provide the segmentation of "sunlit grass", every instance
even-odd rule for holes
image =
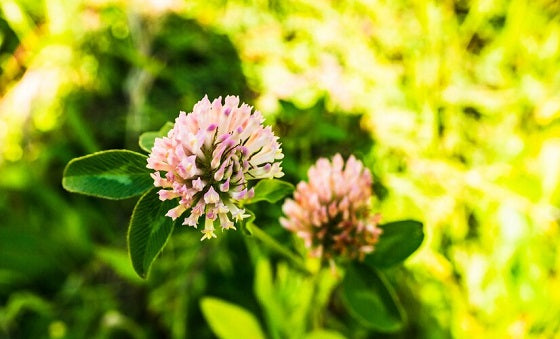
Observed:
[[[455,2],[417,1],[194,1],[187,4],[151,2],[149,6],[119,1],[86,1],[79,3],[48,0],[38,3],[9,0],[1,4],[0,75],[0,171],[2,188],[22,186],[8,182],[16,164],[36,161],[50,148],[57,148],[48,139],[60,132],[66,121],[77,130],[79,148],[91,152],[96,146],[94,126],[83,113],[76,114],[69,98],[81,90],[124,93],[122,101],[130,100],[130,110],[119,112],[131,135],[158,121],[149,114],[159,107],[149,107],[144,97],[159,87],[158,76],[173,78],[174,69],[166,69],[162,51],[150,45],[164,16],[174,12],[199,24],[203,29],[229,37],[240,59],[240,67],[256,105],[269,118],[282,120],[284,101],[303,111],[324,100],[327,113],[361,114],[361,124],[375,141],[365,159],[387,193],[378,203],[385,219],[412,217],[426,222],[428,240],[407,265],[412,277],[407,281],[423,311],[431,315],[437,324],[414,324],[427,332],[441,328],[455,336],[549,336],[560,330],[560,256],[556,255],[559,241],[560,165],[560,10],[554,2],[524,0]],[[170,116],[197,95],[186,93],[176,98],[175,112],[162,112]],[[123,64],[128,72],[128,86],[115,85],[118,71],[122,71]],[[107,55],[116,57],[108,67]]]

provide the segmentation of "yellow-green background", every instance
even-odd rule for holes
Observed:
[[[196,308],[196,300],[185,289],[201,296],[213,287],[259,313],[251,300],[251,283],[237,280],[239,265],[230,255],[233,247],[197,244],[199,234],[180,232],[164,253],[148,283],[135,278],[126,255],[125,229],[134,201],[108,202],[66,194],[60,187],[62,169],[70,158],[103,149],[122,148],[137,150],[136,139],[141,132],[156,129],[208,93],[211,98],[235,93],[261,111],[282,139],[286,153],[285,166],[288,180],[296,182],[319,156],[356,153],[372,170],[377,181],[378,207],[385,221],[413,218],[424,221],[426,238],[420,250],[392,275],[408,314],[409,324],[402,337],[457,338],[553,338],[560,329],[560,229],[560,4],[554,0],[466,1],[218,1],[2,0],[0,4],[0,337],[174,337],[210,335]],[[282,229],[271,225],[272,233],[285,238]]]

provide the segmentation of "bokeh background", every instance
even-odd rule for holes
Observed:
[[[240,232],[200,245],[198,233],[178,228],[146,282],[134,276],[126,251],[126,228],[135,199],[113,202],[69,194],[61,188],[62,169],[71,158],[99,150],[121,148],[136,150],[139,133],[157,129],[203,97],[235,94],[261,111],[280,137],[286,156],[284,163],[287,181],[298,182],[318,156],[356,153],[374,173],[378,208],[385,221],[412,218],[425,222],[426,239],[417,254],[389,274],[408,313],[408,326],[400,333],[384,336],[398,338],[528,338],[553,338],[560,332],[560,209],[560,3],[553,0],[339,1],[287,0],[177,1],[59,0],[1,0],[0,5],[0,338],[212,338],[198,305],[201,295],[215,295],[260,314],[261,308],[253,293],[253,268],[246,264],[248,254]],[[261,224],[278,239],[291,239],[274,221],[280,213],[278,206],[261,206]],[[299,303],[284,289],[285,311]],[[380,335],[356,332],[355,338]]]

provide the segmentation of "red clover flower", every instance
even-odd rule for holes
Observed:
[[[371,213],[370,202],[372,195],[372,179],[370,171],[358,160],[352,155],[345,164],[340,154],[336,154],[330,163],[329,159],[321,158],[308,171],[309,182],[300,182],[297,186],[293,199],[287,199],[282,207],[286,218],[279,219],[282,226],[291,231],[304,240],[304,244],[310,251],[310,255],[331,260],[337,254],[351,259],[358,258],[362,260],[366,254],[372,252],[381,232],[380,228],[376,227],[380,219],[379,215]]]
[[[200,217],[205,216],[202,240],[216,237],[214,225],[218,224],[224,229],[236,229],[233,221],[239,221],[249,216],[244,210],[238,206],[238,202],[253,196],[253,190],[248,188],[248,179],[277,178],[283,176],[280,159],[284,157],[277,138],[273,133],[270,126],[262,126],[264,119],[259,111],[252,112],[252,107],[243,103],[239,107],[239,97],[227,96],[223,105],[221,96],[210,103],[206,96],[195,105],[191,113],[181,112],[174,125],[166,137],[156,139],[148,159],[148,168],[155,170],[151,175],[156,187],[160,187],[159,196],[162,201],[179,198],[179,204],[165,214],[175,220],[188,210],[188,215],[182,223],[197,228]]]

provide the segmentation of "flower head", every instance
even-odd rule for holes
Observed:
[[[187,212],[183,224],[195,227],[199,224],[199,218],[205,216],[202,240],[216,237],[214,225],[218,224],[224,229],[235,229],[233,220],[239,221],[249,216],[244,210],[236,206],[239,201],[253,196],[253,190],[248,188],[248,180],[254,179],[279,177],[283,175],[280,160],[284,157],[278,140],[269,126],[262,126],[264,119],[259,111],[252,112],[252,108],[244,103],[239,106],[239,97],[227,96],[223,104],[221,96],[210,103],[206,96],[195,105],[191,113],[181,112],[174,125],[166,137],[157,138],[148,159],[148,168],[155,170],[151,175],[156,187],[160,187],[159,196],[161,200],[179,199],[178,206],[168,211],[167,216],[176,219]]]
[[[341,156],[337,153],[331,162],[324,158],[319,159],[308,171],[309,182],[300,182],[294,194],[294,199],[287,199],[283,206],[283,211],[287,217],[280,219],[282,226],[295,233],[303,239],[312,256],[332,259],[336,254],[352,259],[357,258],[362,259],[368,253],[372,252],[380,234],[380,229],[376,227],[380,216],[371,214],[369,206],[372,194],[371,188],[372,180],[370,171],[352,155],[345,164]]]

